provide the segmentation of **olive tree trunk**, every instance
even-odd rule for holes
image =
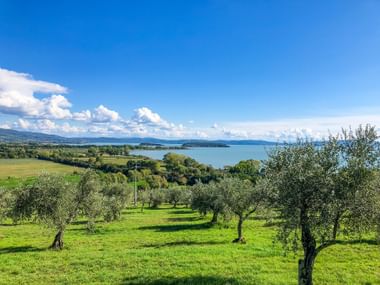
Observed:
[[[238,224],[237,226],[238,238],[232,241],[235,243],[245,243],[245,239],[244,239],[242,230],[243,222],[244,220],[242,216],[239,216]]]
[[[299,261],[298,272],[298,284],[301,285],[311,285],[313,284],[313,280],[312,278],[314,263],[316,255],[315,252],[315,248],[306,253],[304,259],[300,259]]]
[[[306,211],[301,211],[301,217],[300,222],[301,220],[302,237],[301,237],[304,254],[304,259],[299,259],[298,278],[298,285],[312,285],[313,283],[312,275],[313,271],[314,263],[316,256],[317,256],[316,243],[315,239],[311,231],[308,218]]]
[[[63,240],[64,230],[59,230],[57,234],[56,234],[53,242],[50,247],[50,249],[58,250],[62,250],[64,246]]]
[[[215,211],[213,213],[212,219],[210,223],[212,224],[216,224],[218,221],[218,213],[219,212]]]

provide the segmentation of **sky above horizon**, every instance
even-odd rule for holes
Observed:
[[[57,134],[65,136],[95,136],[181,138],[293,140],[297,137],[321,138],[340,129],[370,123],[380,128],[380,2],[375,0],[353,1],[231,1],[220,0],[208,1],[34,1],[0,0],[0,127]]]

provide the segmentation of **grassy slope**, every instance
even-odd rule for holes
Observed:
[[[0,178],[15,177],[28,177],[35,176],[39,174],[44,171],[55,173],[71,173],[75,170],[78,170],[79,168],[52,162],[34,159],[0,159]]]
[[[121,221],[108,224],[100,223],[96,234],[87,234],[82,223],[70,227],[65,236],[66,249],[61,252],[45,250],[52,240],[54,233],[38,226],[29,224],[15,226],[7,225],[0,225],[0,284],[118,284],[277,284],[296,284],[297,272],[297,257],[293,255],[284,256],[280,246],[272,243],[274,228],[264,226],[263,221],[251,220],[247,222],[245,231],[248,241],[246,245],[231,244],[231,240],[235,237],[235,228],[206,227],[207,220],[199,218],[198,214],[186,209],[165,209],[145,210],[143,214],[138,210],[129,210],[124,213]],[[368,244],[337,245],[322,252],[315,265],[315,284],[380,284],[380,249],[378,245]]]
[[[73,175],[74,171],[80,172],[84,170],[83,169],[56,163],[48,161],[39,160],[35,159],[0,159],[0,187],[10,188],[14,188],[24,183],[30,183],[34,181],[35,177],[45,171],[51,173],[60,173],[67,174],[67,180],[78,180],[78,175]]]

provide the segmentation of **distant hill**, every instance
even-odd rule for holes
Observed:
[[[183,147],[214,147],[212,148],[219,147],[229,147],[229,145],[223,143],[215,142],[205,141],[203,142],[190,142],[182,144]]]
[[[124,138],[104,137],[64,137],[56,135],[52,135],[43,133],[20,131],[0,128],[0,142],[17,143],[42,143],[65,144],[176,144],[181,145],[186,144],[193,145],[197,145],[201,144],[205,145],[209,144],[224,145],[273,145],[277,143],[273,142],[259,140],[210,140],[188,139],[167,140],[165,139],[129,137]]]

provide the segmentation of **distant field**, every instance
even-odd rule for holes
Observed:
[[[54,232],[43,227],[29,223],[13,226],[10,221],[0,225],[0,284],[85,284],[166,285],[297,285],[297,260],[299,256],[291,253],[285,257],[279,243],[272,243],[276,227],[265,225],[265,221],[258,219],[246,221],[245,233],[248,243],[244,245],[230,243],[236,236],[235,221],[227,228],[218,225],[210,228],[207,222],[210,218],[202,219],[199,214],[188,209],[163,207],[155,210],[146,209],[142,214],[139,209],[130,209],[125,211],[120,221],[99,224],[96,233],[88,234],[83,223],[79,222],[67,229],[65,236],[65,249],[60,252],[47,250],[54,236]],[[316,259],[314,276],[316,285],[334,285],[343,284],[380,285],[380,246],[370,240],[361,244],[357,243],[336,245],[323,251]]]
[[[80,171],[80,168],[65,165],[48,161],[39,160],[35,159],[0,159],[0,179],[11,177],[24,178],[29,177],[36,176],[45,171],[51,173],[57,173],[70,174],[75,171]]]

